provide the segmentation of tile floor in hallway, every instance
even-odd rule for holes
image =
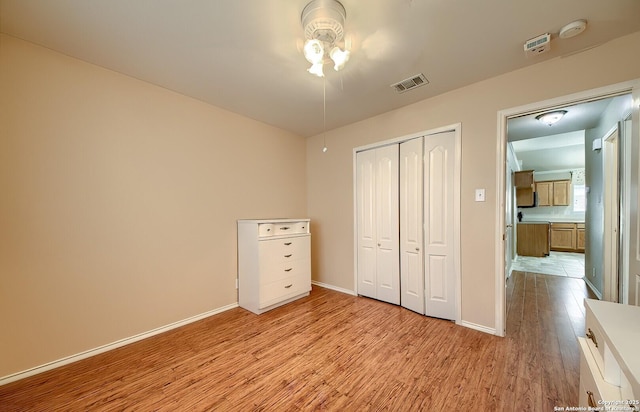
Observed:
[[[573,278],[582,278],[585,274],[584,253],[556,252],[552,251],[548,257],[541,257],[518,256],[512,265],[512,270],[542,274],[570,277]]]

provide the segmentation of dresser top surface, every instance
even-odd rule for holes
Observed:
[[[264,223],[277,223],[300,222],[308,222],[311,220],[308,218],[272,218],[270,219],[239,219],[237,223],[254,223],[252,224],[259,223],[257,224]]]

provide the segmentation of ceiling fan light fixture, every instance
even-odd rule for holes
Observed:
[[[307,71],[322,77],[322,67],[314,67],[322,64],[330,58],[334,63],[334,69],[337,71],[343,68],[349,57],[349,51],[340,49],[336,44],[344,37],[344,23],[346,16],[346,12],[343,5],[338,0],[311,0],[302,11],[301,20],[306,39],[304,50],[305,58],[314,65]]]
[[[536,116],[536,119],[550,126],[551,126],[560,120],[567,112],[566,110],[560,110],[556,111],[540,114]]]
[[[342,50],[337,46],[330,50],[329,54],[334,63],[334,70],[339,71],[344,67],[350,56],[350,52],[347,50]]]

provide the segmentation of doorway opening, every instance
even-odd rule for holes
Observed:
[[[549,225],[546,240],[550,247],[544,256],[548,258],[554,252],[582,253],[580,246],[584,248],[584,280],[599,298],[602,294],[604,258],[603,245],[596,242],[601,239],[604,220],[605,186],[604,162],[602,144],[611,128],[630,116],[633,109],[632,91],[637,82],[630,82],[506,110],[499,112],[499,203],[497,235],[505,242],[495,256],[500,268],[496,281],[496,333],[502,336],[506,334],[506,280],[514,268],[513,263],[518,255],[518,225],[524,223]],[[528,205],[517,205],[514,172],[532,170],[531,191],[539,190]],[[550,127],[535,119],[540,114],[558,110],[566,110],[565,118]],[[620,191],[624,190],[625,181],[630,179],[631,162],[622,160],[623,151],[618,150],[620,181]],[[629,221],[623,217],[629,213],[629,206],[624,206],[622,194],[615,200],[620,214],[617,223]],[[569,154],[573,151],[582,153],[584,164],[571,163],[571,159],[581,157]],[[624,231],[628,229],[617,226],[617,244],[621,244]],[[521,142],[530,149],[519,148],[520,156],[515,155],[514,142]],[[624,261],[624,250],[618,248],[616,262]],[[570,190],[565,194],[568,198],[555,203],[567,186]],[[555,221],[558,225],[553,233],[551,226]],[[627,142],[623,139],[617,147],[623,147]],[[539,177],[532,177],[539,168]],[[572,138],[577,141],[581,143],[571,143]],[[565,183],[556,185],[556,181]]]

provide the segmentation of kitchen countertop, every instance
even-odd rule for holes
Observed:
[[[550,217],[542,218],[530,218],[524,217],[520,223],[585,223],[584,220],[568,218],[568,217],[557,217],[548,218]]]

